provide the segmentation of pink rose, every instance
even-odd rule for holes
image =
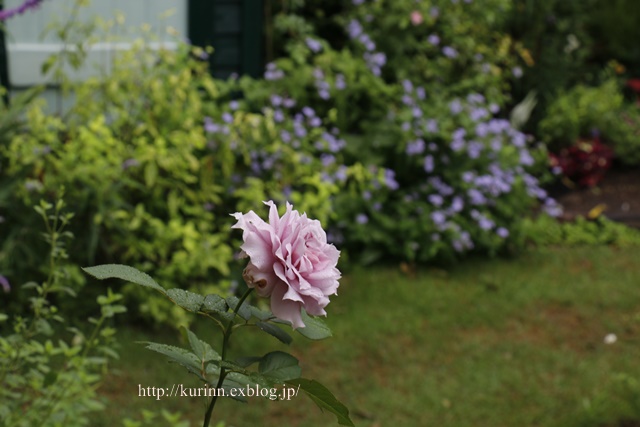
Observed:
[[[420,25],[423,21],[423,17],[421,13],[419,11],[415,10],[413,11],[412,11],[410,15],[410,19],[411,23],[415,26]]]
[[[286,203],[286,212],[280,219],[274,202],[263,202],[270,207],[268,224],[251,211],[246,214],[238,213],[232,214],[238,221],[232,228],[242,229],[244,243],[241,248],[250,261],[243,273],[243,277],[249,287],[254,288],[260,296],[271,298],[271,310],[278,318],[291,322],[294,329],[305,326],[301,317],[301,309],[312,315],[327,315],[324,309],[329,303],[328,295],[337,294],[341,273],[336,267],[340,252],[331,244],[327,243],[326,234],[318,220],[312,220],[292,209],[292,204]]]

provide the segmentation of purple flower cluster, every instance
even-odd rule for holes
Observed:
[[[35,9],[40,6],[43,0],[25,0],[22,4],[17,7],[13,8],[6,9],[0,10],[0,21],[5,21],[14,17],[14,16],[23,14],[29,10]]]
[[[272,62],[271,62],[266,65],[266,69],[264,74],[264,78],[267,80],[272,81],[281,79],[284,77],[284,73],[282,70],[278,69],[276,64]]]
[[[321,51],[322,49],[322,45],[318,40],[308,37],[307,37],[305,41],[305,42],[307,46],[312,52],[317,53]]]
[[[0,285],[5,293],[9,293],[11,289],[10,283],[6,277],[2,275],[0,275]]]
[[[364,47],[365,51],[363,57],[368,67],[374,75],[379,76],[381,75],[381,69],[386,63],[386,54],[382,52],[376,52],[376,44],[364,30],[361,23],[355,19],[352,19],[346,27],[347,32],[350,38],[357,41]]]
[[[437,232],[432,235],[434,241],[448,240],[456,251],[463,252],[474,248],[473,234],[478,233],[488,233],[498,239],[507,239],[510,234],[508,227],[509,214],[502,214],[497,201],[515,192],[522,192],[531,198],[538,199],[548,214],[557,215],[561,213],[561,208],[540,186],[538,180],[526,170],[536,162],[527,144],[527,136],[512,127],[509,121],[492,117],[500,110],[497,105],[488,103],[483,95],[476,93],[452,100],[448,105],[450,116],[446,124],[441,125],[433,118],[428,118],[422,102],[424,95],[419,94],[411,81],[406,80],[401,83],[403,90],[401,101],[412,118],[403,122],[401,126],[408,139],[404,151],[409,158],[414,158],[426,175],[426,183],[416,185],[418,192],[403,200],[408,203],[416,202],[416,215],[423,211],[421,203],[431,207],[428,218]],[[466,165],[457,175],[450,165]],[[515,154],[505,155],[504,147],[512,147],[506,152]]]
[[[330,97],[330,91],[331,87],[329,83],[325,80],[325,76],[323,71],[319,68],[315,68],[313,72],[313,76],[315,80],[315,85],[318,91],[319,97],[324,100],[328,100]]]

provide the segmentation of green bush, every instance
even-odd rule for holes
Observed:
[[[27,130],[16,136],[1,152],[9,164],[3,172],[3,181],[18,176],[25,177],[12,193],[14,204],[3,226],[11,232],[4,245],[5,254],[3,271],[19,280],[41,256],[42,248],[24,243],[32,240],[35,229],[29,206],[41,196],[54,194],[62,184],[67,188],[67,200],[78,216],[72,231],[78,236],[71,251],[72,261],[80,265],[114,261],[131,263],[143,269],[154,268],[165,283],[187,283],[203,292],[214,289],[215,278],[228,274],[233,253],[229,245],[228,212],[220,216],[211,208],[222,203],[226,189],[219,184],[229,169],[226,165],[231,156],[228,150],[210,151],[202,122],[216,104],[203,102],[204,95],[214,99],[217,90],[205,66],[191,57],[188,48],[175,53],[156,51],[140,46],[118,59],[109,77],[89,80],[75,87],[76,100],[64,120],[45,114],[38,103],[27,112]],[[161,321],[171,315],[165,307],[145,298],[141,310]]]
[[[608,78],[600,86],[592,87],[580,84],[555,99],[550,105],[538,127],[538,134],[549,146],[554,151],[573,145],[581,138],[588,137],[595,131],[601,134],[604,140],[613,147],[617,157],[623,164],[636,165],[640,164],[640,110],[637,106],[625,102],[619,84],[615,78]]]
[[[49,250],[49,256],[41,260],[48,278],[42,283],[30,282],[21,287],[14,285],[5,298],[11,299],[18,294],[29,294],[29,309],[13,315],[0,312],[0,381],[3,385],[0,391],[0,418],[5,426],[82,426],[91,425],[91,413],[105,409],[98,397],[96,391],[108,366],[109,359],[117,356],[113,348],[114,329],[107,325],[115,315],[125,311],[125,307],[117,304],[121,296],[110,291],[97,299],[101,312],[100,317],[88,319],[95,327],[89,332],[71,325],[65,313],[53,301],[72,298],[76,294],[67,286],[66,245],[71,234],[65,229],[72,215],[62,213],[64,206],[61,201],[54,206],[44,202],[36,206],[37,213],[45,222],[47,230],[44,234]]]

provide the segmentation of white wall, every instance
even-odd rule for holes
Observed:
[[[85,66],[77,71],[66,69],[67,73],[74,79],[82,79],[98,73],[98,69],[108,70],[114,53],[121,49],[127,49],[131,40],[140,36],[142,25],[146,23],[157,47],[173,48],[176,39],[186,40],[187,34],[187,0],[93,0],[88,7],[80,7],[79,20],[83,22],[90,22],[98,16],[103,20],[114,20],[121,13],[125,18],[124,25],[116,25],[106,34],[100,35],[101,41],[91,46]],[[8,57],[10,87],[22,88],[41,83],[54,83],[41,74],[41,65],[53,53],[60,52],[64,47],[54,34],[42,35],[47,25],[54,21],[67,22],[74,0],[44,0],[40,8],[10,19],[6,24],[6,38]],[[5,0],[5,9],[20,6],[23,0]]]

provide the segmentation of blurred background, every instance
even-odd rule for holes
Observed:
[[[130,284],[95,282],[80,267],[109,263],[128,264],[148,273],[166,288],[181,287],[200,294],[236,295],[243,291],[239,233],[232,232],[232,213],[252,210],[266,218],[265,200],[288,202],[322,222],[328,241],[340,248],[341,293],[327,308],[333,339],[322,342],[297,341],[288,349],[299,358],[308,378],[320,378],[349,409],[356,426],[640,426],[640,317],[638,249],[640,236],[640,3],[633,0],[129,0],[5,0],[0,15],[0,86],[0,379],[0,419],[10,426],[200,425],[204,403],[198,398],[139,398],[138,386],[199,385],[198,380],[136,342],[156,340],[189,347],[179,328],[187,325],[216,344],[222,337],[163,297]],[[332,426],[336,421],[308,400],[279,402],[253,398],[248,405],[224,400],[216,413],[221,426],[267,425]],[[243,330],[231,353],[240,354],[280,344]]]

